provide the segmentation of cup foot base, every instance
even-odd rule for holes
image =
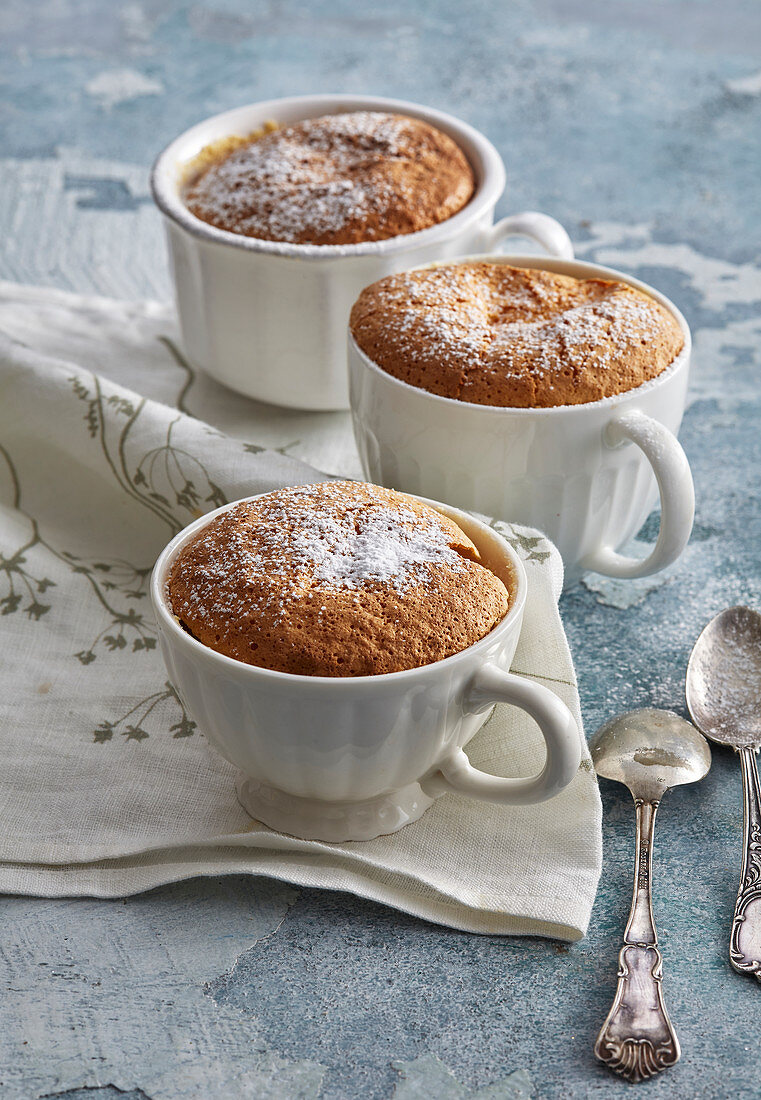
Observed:
[[[397,831],[406,825],[419,819],[435,799],[426,794],[417,782],[394,792],[361,802],[328,802],[297,797],[267,786],[240,773],[236,780],[236,792],[239,803],[251,817],[275,830],[301,839],[334,842],[368,840]]]

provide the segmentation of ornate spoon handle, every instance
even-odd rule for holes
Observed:
[[[744,809],[744,847],[741,877],[732,926],[730,945],[730,959],[733,967],[739,972],[753,974],[761,981],[761,794],[754,747],[744,747],[739,750],[742,768]]]
[[[618,985],[613,1005],[601,1030],[594,1049],[596,1057],[629,1081],[640,1082],[676,1063],[680,1056],[679,1042],[665,1008],[662,992],[662,957],[659,951],[652,909],[651,880],[653,835],[658,801],[636,800],[636,851],[633,898],[629,920],[624,935],[624,945],[619,955]]]

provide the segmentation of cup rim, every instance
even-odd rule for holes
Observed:
[[[581,260],[567,260],[558,258],[524,254],[518,255],[485,253],[434,261],[412,267],[406,272],[476,262],[498,263],[518,267],[549,271],[579,277],[603,277],[626,283],[652,297],[671,313],[681,328],[684,344],[676,358],[660,374],[642,383],[638,387],[589,402],[543,407],[532,407],[489,405],[443,396],[413,385],[388,373],[365,353],[358,345],[349,326],[347,330],[350,349],[355,352],[364,366],[411,395],[419,395],[421,399],[474,411],[475,415],[561,416],[584,410],[609,408],[619,405],[622,401],[648,393],[664,384],[689,363],[692,347],[691,332],[683,315],[676,305],[657,289],[632,276],[609,267]]]
[[[390,255],[433,244],[457,234],[495,205],[505,188],[506,171],[498,150],[481,132],[455,116],[414,102],[379,96],[357,96],[349,94],[320,94],[286,97],[252,103],[208,117],[179,134],[157,156],[150,173],[150,187],[154,201],[164,215],[192,235],[208,241],[256,253],[308,260]],[[198,144],[197,153],[208,141],[203,140],[204,131],[229,121],[231,134],[244,126],[247,113],[256,112],[257,116],[303,109],[302,118],[360,110],[388,111],[422,119],[442,130],[454,139],[468,159],[478,178],[473,196],[461,210],[444,221],[419,231],[382,240],[340,245],[299,244],[248,237],[212,226],[193,215],[181,199],[173,174],[181,160],[186,161],[192,156],[180,156],[180,150],[191,144]],[[472,153],[476,154],[478,163],[473,163]]]
[[[455,664],[471,660],[495,640],[495,636],[506,634],[521,622],[525,607],[528,581],[523,563],[513,548],[496,530],[477,517],[458,508],[415,494],[407,494],[458,522],[458,516],[502,541],[516,581],[507,614],[482,638],[457,653],[427,664],[393,672],[356,676],[318,676],[290,673],[249,664],[220,653],[191,636],[177,622],[170,608],[165,590],[165,582],[170,565],[179,551],[205,526],[218,516],[240,504],[255,500],[268,494],[260,493],[233,501],[198,518],[175,535],[159,554],[151,573],[150,590],[154,612],[175,643],[181,644],[196,658],[209,661],[223,670],[235,670],[236,674],[253,679],[262,678],[303,687],[314,685],[365,685],[396,682],[422,675],[436,676],[443,667],[452,668]]]

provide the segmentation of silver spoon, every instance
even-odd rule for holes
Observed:
[[[761,981],[761,803],[758,772],[755,757],[761,743],[761,614],[747,607],[739,606],[724,610],[706,626],[694,646],[688,665],[686,691],[688,708],[695,724],[712,741],[732,747],[740,756],[743,777],[744,841],[741,877],[730,936],[730,961],[737,971],[754,975]]]
[[[590,741],[591,757],[598,775],[625,784],[634,798],[636,810],[636,848],[632,905],[619,958],[618,985],[614,1001],[594,1047],[596,1057],[629,1081],[640,1082],[675,1064],[680,1056],[679,1041],[667,1014],[662,993],[662,962],[653,915],[651,887],[652,851],[656,811],[663,796],[672,787],[701,780],[710,768],[711,756],[708,744],[691,724],[668,710],[641,709],[618,716],[601,726]]]

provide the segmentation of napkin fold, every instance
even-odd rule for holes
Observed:
[[[236,802],[233,767],[210,748],[165,676],[146,590],[154,558],[172,535],[198,515],[239,497],[325,477],[284,449],[318,461],[332,473],[358,474],[345,414],[289,414],[247,401],[195,375],[180,353],[172,313],[156,303],[120,303],[7,284],[0,287],[0,617],[2,628],[3,767],[0,771],[0,891],[47,896],[121,896],[197,875],[246,872],[269,875],[302,885],[350,891],[433,921],[474,932],[545,935],[573,941],[585,933],[600,873],[602,809],[587,747],[574,782],[552,802],[527,807],[498,807],[452,794],[439,799],[419,821],[377,841],[333,844],[290,838],[252,821]],[[525,622],[512,670],[549,686],[581,720],[573,666],[557,608],[563,568],[556,549],[537,531],[493,521],[525,562],[529,583]],[[543,757],[542,739],[530,719],[514,708],[499,706],[467,749],[473,764],[500,775],[523,775],[539,770]],[[210,411],[216,427],[187,413],[198,403]],[[232,438],[221,429],[231,427],[248,438]]]

